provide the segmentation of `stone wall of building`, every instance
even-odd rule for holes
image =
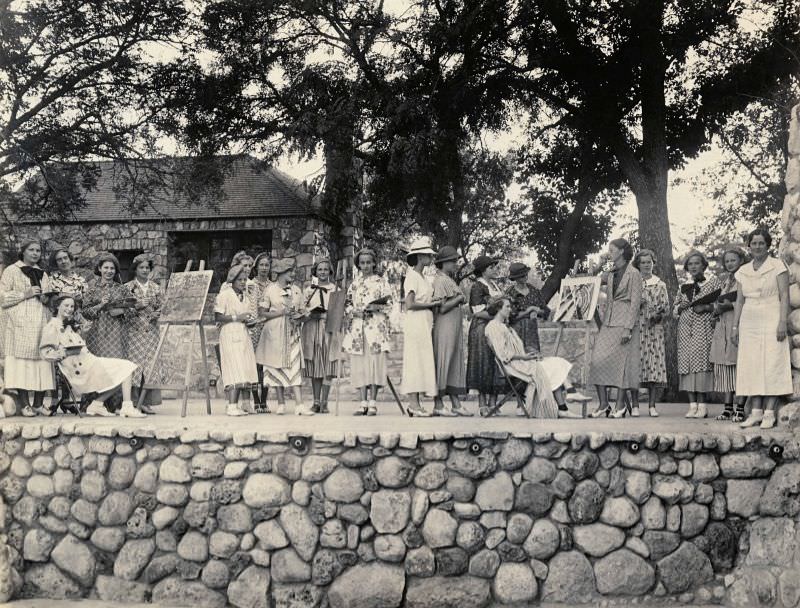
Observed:
[[[789,158],[785,177],[786,193],[782,213],[783,238],[781,245],[781,255],[790,272],[790,302],[791,310],[788,325],[792,343],[791,356],[793,371],[794,396],[800,395],[800,104],[792,109],[788,145]]]
[[[433,608],[444,606],[532,605],[539,601],[594,605],[614,598],[790,607],[797,605],[800,558],[800,448],[796,439],[736,434],[577,434],[323,433],[298,438],[278,433],[104,428],[69,421],[61,424],[4,425],[0,444],[0,545],[7,542],[15,597],[79,598],[96,597],[106,601],[148,601],[196,607],[367,606]]]

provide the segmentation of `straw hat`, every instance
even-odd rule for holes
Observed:
[[[406,254],[406,258],[412,255],[423,254],[434,256],[436,253],[432,246],[432,241],[430,237],[424,236],[412,242]]]

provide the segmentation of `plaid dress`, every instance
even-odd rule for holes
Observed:
[[[123,315],[111,316],[109,307],[103,308],[102,299],[105,295],[110,296],[111,302],[123,300],[131,295],[128,289],[119,282],[104,283],[99,277],[90,281],[84,297],[83,315],[90,320],[92,324],[85,336],[87,346],[92,353],[98,356],[124,359],[128,358],[126,350],[125,337],[126,329]]]

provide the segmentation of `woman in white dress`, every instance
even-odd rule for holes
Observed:
[[[289,259],[273,262],[273,271],[277,279],[267,287],[259,305],[259,319],[266,319],[256,352],[256,361],[263,366],[264,384],[275,388],[278,402],[276,414],[285,414],[285,389],[291,388],[294,395],[296,415],[313,415],[313,411],[303,403],[301,390],[302,384],[303,357],[301,333],[301,324],[305,314],[302,291],[294,284],[295,276],[294,260]]]
[[[403,322],[404,341],[401,392],[409,395],[410,403],[407,409],[409,416],[427,417],[432,415],[421,406],[421,395],[424,394],[432,398],[438,396],[432,338],[433,318],[433,309],[439,305],[439,301],[433,300],[433,287],[422,274],[423,269],[431,263],[435,254],[428,237],[423,237],[412,243],[406,258],[409,268],[403,283],[405,312]]]
[[[251,385],[257,381],[256,361],[248,329],[255,321],[251,308],[250,302],[245,293],[249,270],[244,265],[236,265],[228,271],[227,279],[228,289],[221,289],[217,297],[214,309],[215,322],[220,325],[219,338],[221,369],[224,388],[228,397],[227,416],[241,416],[247,413],[239,407],[239,399],[243,388],[249,390]]]
[[[20,249],[19,261],[5,268],[0,279],[0,303],[5,313],[3,344],[4,359],[5,389],[15,390],[17,406],[23,416],[34,416],[40,413],[46,391],[52,391],[55,387],[53,368],[50,362],[42,359],[39,350],[42,331],[51,316],[43,301],[43,295],[51,290],[48,275],[39,267],[42,251],[40,242],[31,240],[23,243]],[[29,391],[33,393],[33,408],[29,400]]]
[[[40,354],[43,359],[57,364],[76,397],[92,393],[98,394],[86,409],[86,415],[114,416],[105,406],[105,401],[113,395],[118,388],[122,388],[123,402],[118,414],[122,417],[142,418],[146,415],[134,406],[131,398],[132,376],[138,367],[136,363],[121,358],[98,357],[89,351],[84,340],[74,329],[74,315],[76,311],[76,303],[74,297],[69,295],[60,295],[52,302],[56,315],[43,329],[40,344]]]
[[[764,429],[775,427],[776,422],[776,409],[779,397],[793,393],[789,342],[787,338],[787,322],[789,311],[789,277],[787,268],[783,262],[768,255],[772,240],[766,228],[758,228],[748,235],[747,243],[753,258],[751,262],[742,266],[734,275],[739,285],[731,337],[738,345],[736,385],[736,395],[747,397],[752,407],[749,417],[740,425],[744,428],[760,425]]]
[[[521,337],[508,324],[512,309],[510,299],[500,298],[492,301],[485,310],[493,318],[487,325],[485,331],[486,340],[493,352],[503,364],[507,374],[523,380],[527,383],[525,398],[524,412],[518,412],[536,418],[580,418],[580,414],[575,414],[569,411],[565,401],[588,401],[589,397],[573,391],[565,400],[565,389],[571,388],[567,377],[573,365],[561,357],[543,357],[537,352],[525,352],[525,347]]]

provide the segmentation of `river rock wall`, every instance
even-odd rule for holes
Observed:
[[[550,434],[318,433],[314,437],[250,432],[93,429],[79,422],[48,425],[3,425],[0,448],[0,559],[7,552],[14,597],[97,598],[108,601],[149,601],[197,607],[402,606],[424,607],[532,604],[542,601],[591,604],[634,596],[661,601],[796,606],[800,589],[800,447],[789,434],[768,438],[740,435]]]

